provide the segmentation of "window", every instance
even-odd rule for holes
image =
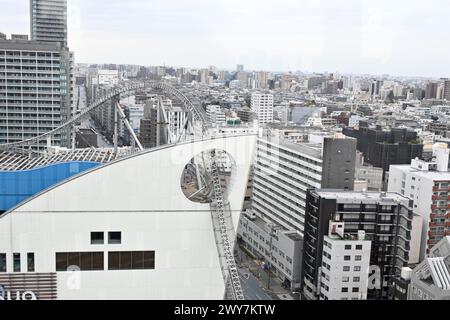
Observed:
[[[155,269],[155,251],[124,251],[122,252],[108,252],[108,270],[121,270],[144,269]]]
[[[351,245],[345,245],[345,250],[351,250]]]
[[[361,261],[362,260],[362,256],[360,255],[356,255],[355,257],[355,261]]]
[[[352,290],[353,293],[355,293],[359,292],[359,288],[357,287],[353,287]]]
[[[35,270],[35,264],[34,253],[27,253],[27,271],[30,272],[34,272]]]
[[[104,244],[104,232],[91,232],[91,244]]]
[[[16,272],[20,272],[21,270],[21,264],[20,257],[20,253],[14,253],[13,256],[13,271]]]
[[[68,271],[69,266],[74,266],[78,267],[82,271],[89,271],[104,270],[104,252],[71,252],[69,253],[56,253],[56,271]]]
[[[349,282],[349,277],[348,276],[344,276],[343,278],[342,276],[342,282]]]
[[[345,261],[349,261],[351,257],[349,255],[345,255],[347,256],[344,256],[344,259]]]
[[[6,272],[7,267],[6,260],[6,254],[2,253],[0,255],[0,272]]]
[[[348,292],[348,287],[343,287],[341,290],[342,293]]]
[[[121,244],[121,232],[108,232],[108,243],[111,244]]]
[[[354,271],[358,271],[357,272],[361,271],[361,266],[355,266],[354,269]]]
[[[363,246],[361,245],[356,245],[356,250],[362,250]]]
[[[353,277],[353,282],[360,282],[360,277]]]
[[[344,266],[343,269],[344,273],[346,271],[350,271],[350,266]]]

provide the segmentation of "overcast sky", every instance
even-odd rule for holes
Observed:
[[[220,68],[234,69],[236,64],[241,63],[249,70],[338,72],[345,73],[362,73],[421,76],[450,77],[450,1],[442,0],[272,0],[68,0],[69,48],[75,52],[76,62],[103,63],[123,63],[149,65],[165,65],[200,67],[214,65]],[[0,0],[0,33],[29,33],[29,0]]]

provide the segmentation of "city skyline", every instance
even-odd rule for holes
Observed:
[[[75,58],[78,63],[102,63],[185,66],[199,68],[213,65],[225,69],[234,69],[236,64],[243,64],[248,70],[328,72],[363,74],[388,74],[402,76],[435,77],[447,77],[450,72],[450,63],[436,57],[450,55],[450,46],[441,40],[450,26],[445,14],[450,8],[450,4],[441,0],[436,1],[434,6],[420,6],[419,1],[399,2],[377,1],[349,1],[343,4],[336,4],[331,1],[292,1],[284,0],[275,7],[271,7],[268,2],[247,1],[242,3],[196,1],[187,3],[176,0],[150,3],[142,0],[122,1],[94,1],[78,0],[68,2],[68,22],[69,48],[76,53]],[[6,0],[0,18],[4,23],[0,32],[29,34],[29,0],[18,1]]]

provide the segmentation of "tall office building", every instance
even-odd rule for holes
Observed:
[[[72,66],[72,58],[70,53],[58,43],[43,42],[22,40],[0,40],[0,143],[18,142],[47,132],[57,127],[69,118],[71,113],[71,91],[70,74]],[[52,142],[56,145],[65,144],[65,137],[56,135]],[[45,140],[39,143],[45,147]]]
[[[253,93],[251,97],[251,110],[257,114],[258,122],[261,124],[269,123],[273,121],[273,95],[271,94]]]
[[[243,72],[244,70],[244,65],[240,64],[238,64],[236,68],[236,71],[239,72]]]
[[[409,258],[411,231],[413,213],[410,207],[410,200],[396,193],[364,192],[353,192],[325,189],[320,190],[309,190],[307,195],[305,220],[303,270],[303,293],[310,299],[318,299],[321,294],[322,282],[322,270],[336,267],[324,258],[326,244],[325,243],[331,223],[340,222],[344,224],[343,233],[358,238],[360,231],[364,231],[365,235],[364,240],[371,240],[370,259],[370,265],[374,266],[374,270],[369,274],[374,276],[369,279],[369,286],[367,294],[367,299],[386,299],[392,294],[390,290],[393,278],[400,275],[402,268],[407,266]],[[350,254],[346,254],[340,257],[346,263],[341,269],[345,276],[350,276],[357,266],[359,271],[362,267],[363,258],[351,259]],[[349,252],[358,248],[348,248]]]
[[[67,0],[30,0],[30,28],[31,40],[50,42],[60,42],[62,46],[67,47]]]

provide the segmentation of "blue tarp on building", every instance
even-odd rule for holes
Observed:
[[[64,162],[29,170],[11,171],[0,171],[0,212],[9,210],[21,202],[46,189],[58,183],[84,171],[100,165],[98,162]]]

